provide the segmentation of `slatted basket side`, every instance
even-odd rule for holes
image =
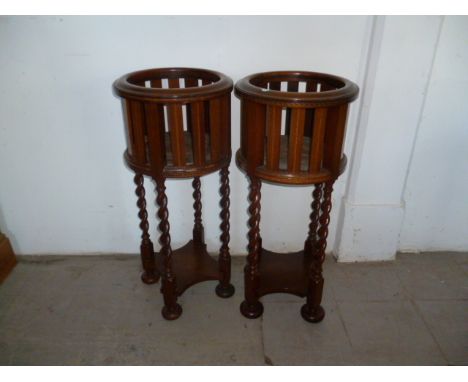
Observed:
[[[137,168],[160,172],[167,170],[171,170],[202,167],[208,165],[215,165],[229,158],[231,154],[230,143],[230,89],[223,94],[207,99],[188,101],[143,101],[128,98],[124,100],[124,106],[126,117],[127,143],[127,155],[131,163]],[[207,78],[181,77],[153,78],[138,82],[141,86],[164,89],[189,88],[194,90],[198,87],[210,84],[214,80]]]
[[[312,106],[300,100],[305,93],[321,93],[338,89],[338,84],[332,81],[296,76],[291,79],[284,75],[270,80],[261,77],[251,79],[252,84],[273,95],[279,95],[283,92],[294,92],[295,102],[288,100],[282,102],[279,96],[277,101],[273,96],[265,100],[260,97],[244,97],[241,93],[241,154],[245,161],[247,170],[268,178],[281,177],[296,183],[311,183],[316,179],[324,179],[330,177],[337,177],[342,172],[344,163],[343,148],[348,107],[348,101]]]

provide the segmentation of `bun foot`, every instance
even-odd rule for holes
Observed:
[[[152,272],[143,271],[141,275],[141,280],[146,284],[153,284],[158,282],[160,277],[158,273]]]
[[[258,301],[253,304],[248,304],[245,300],[241,303],[240,308],[240,310],[243,316],[250,319],[254,319],[260,317],[263,313],[264,308],[263,307],[262,303]]]
[[[309,308],[307,304],[306,304],[302,306],[301,311],[301,315],[303,318],[305,320],[312,323],[317,323],[323,320],[325,313],[324,309],[320,306],[316,308]]]
[[[170,307],[164,306],[162,310],[162,316],[167,320],[174,320],[178,318],[179,318],[182,313],[182,308],[177,302],[174,306]]]
[[[218,284],[216,287],[215,291],[217,295],[218,296],[222,298],[228,298],[234,295],[235,289],[233,285],[231,284],[226,285]]]

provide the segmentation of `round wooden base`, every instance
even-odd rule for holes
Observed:
[[[305,320],[312,323],[317,323],[323,320],[325,315],[325,312],[322,306],[318,306],[318,307],[314,309],[310,309],[308,305],[304,304],[301,309],[301,315],[303,318]]]
[[[224,298],[228,298],[232,296],[235,292],[235,289],[233,285],[231,284],[226,285],[228,286],[221,285],[223,284],[218,284],[216,287],[215,291],[218,297]]]
[[[148,271],[143,271],[141,275],[141,280],[146,284],[154,284],[158,282],[160,278],[159,274],[157,272],[151,273],[146,272]]]
[[[163,307],[162,312],[162,316],[167,320],[174,320],[178,318],[179,318],[182,313],[182,307],[178,304],[177,303],[170,309],[166,306]]]
[[[250,319],[254,319],[260,317],[263,313],[264,308],[263,307],[262,303],[258,301],[254,304],[248,304],[247,301],[243,301],[240,306],[240,310],[243,316]]]

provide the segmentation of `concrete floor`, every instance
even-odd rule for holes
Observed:
[[[324,321],[318,324],[307,323],[298,315],[303,300],[289,295],[271,295],[263,298],[265,313],[261,319],[249,320],[240,315],[239,308],[243,293],[242,276],[243,258],[234,258],[232,270],[236,293],[232,299],[222,300],[214,295],[215,282],[202,283],[190,289],[179,299],[185,311],[179,320],[170,323],[161,318],[162,297],[159,292],[159,284],[149,286],[141,283],[138,276],[140,265],[137,256],[72,256],[24,257],[0,289],[0,365],[451,365],[468,364],[468,254],[442,253],[441,254],[401,255],[392,263],[337,264],[331,259],[326,260],[324,302],[327,314]]]

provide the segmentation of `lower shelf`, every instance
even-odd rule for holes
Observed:
[[[208,254],[205,244],[197,243],[192,240],[180,248],[173,250],[172,255],[172,269],[176,279],[177,294],[180,296],[186,289],[195,284],[203,281],[214,280],[220,280],[220,275],[218,263],[215,259]],[[156,266],[159,273],[164,274],[163,258],[159,253],[155,253],[156,259]]]
[[[308,285],[308,270],[310,262],[304,255],[303,251],[291,253],[277,253],[262,249],[259,268],[260,277],[259,288],[259,296],[275,293],[288,293],[302,297],[306,296]]]

